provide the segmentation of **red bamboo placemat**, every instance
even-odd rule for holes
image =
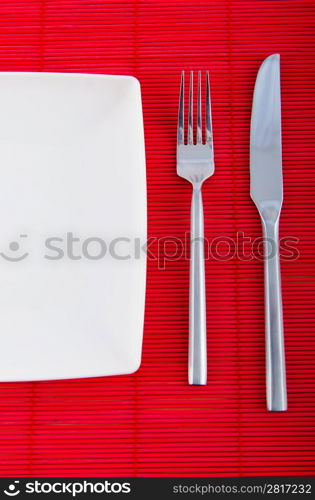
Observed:
[[[135,75],[142,83],[147,160],[149,236],[154,239],[150,249],[159,259],[149,260],[143,357],[141,369],[133,376],[36,383],[0,383],[0,475],[35,476],[187,476],[306,475],[314,473],[314,226],[315,219],[314,200],[314,4],[313,0],[253,1],[191,1],[13,0],[0,2],[0,70],[81,72]],[[216,172],[204,187],[205,228],[207,239],[228,238],[235,242],[238,232],[255,239],[261,235],[259,216],[249,197],[249,128],[252,92],[257,70],[262,60],[274,51],[281,54],[283,118],[283,152],[285,200],[281,222],[281,237],[297,237],[295,260],[285,253],[282,260],[284,314],[287,360],[289,408],[287,413],[267,413],[265,409],[263,300],[263,270],[261,260],[230,255],[228,259],[212,258],[206,262],[209,381],[207,387],[187,387],[187,353],[188,261],[183,256],[163,264],[163,257],[171,255],[174,248],[171,238],[183,239],[189,228],[190,186],[175,175],[175,138],[179,79],[181,69],[209,69],[211,73]]]

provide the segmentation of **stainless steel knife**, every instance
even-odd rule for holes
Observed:
[[[250,193],[261,217],[264,239],[265,310],[266,373],[267,407],[269,411],[287,411],[287,397],[282,308],[279,251],[279,221],[283,197],[281,134],[280,60],[279,54],[273,54],[264,60],[258,72],[254,91],[251,121],[250,146]]]

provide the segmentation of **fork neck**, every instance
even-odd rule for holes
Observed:
[[[203,204],[202,199],[202,195],[201,186],[194,186],[193,189],[191,205],[191,236],[193,241],[196,238],[203,238],[204,228]]]
[[[201,191],[201,190],[204,180],[191,180],[192,185],[193,189],[193,191]]]

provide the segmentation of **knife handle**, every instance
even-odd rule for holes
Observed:
[[[190,275],[189,308],[189,352],[188,375],[188,381],[190,385],[206,385],[207,381],[207,352],[206,329],[206,308],[205,285],[204,241],[204,224],[203,209],[201,187],[193,187],[191,211],[191,236]]]
[[[265,290],[265,331],[266,353],[266,379],[267,409],[270,411],[287,411],[287,400],[286,377],[283,326],[281,284],[279,250],[279,226],[280,208],[275,208],[270,206],[263,209],[260,213],[262,220],[264,239],[264,268]]]

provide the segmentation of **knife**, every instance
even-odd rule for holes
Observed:
[[[254,91],[251,121],[250,144],[250,194],[259,212],[261,218],[264,238],[264,270],[265,292],[265,328],[266,372],[266,388],[267,410],[272,411],[287,411],[287,397],[283,326],[281,288],[279,250],[279,221],[283,198],[281,135],[281,107],[280,84],[280,54],[273,54],[264,60],[258,72]]]

